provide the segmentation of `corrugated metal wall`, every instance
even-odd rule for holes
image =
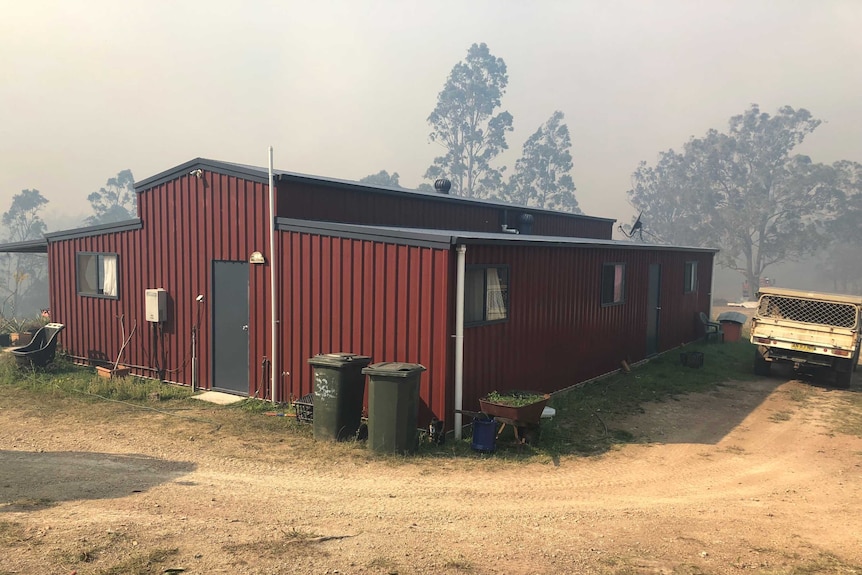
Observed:
[[[283,371],[289,372],[285,384],[287,396],[298,398],[312,391],[312,368],[306,361],[318,353],[347,352],[370,356],[373,362],[396,361],[422,364],[429,370],[421,376],[420,421],[428,421],[432,412],[444,419],[449,386],[450,325],[449,298],[449,251],[445,250],[283,231],[279,236],[282,284],[281,290]]]
[[[583,248],[470,246],[467,250],[467,264],[509,264],[509,322],[465,328],[464,409],[478,410],[478,398],[492,390],[525,389],[555,391],[619,368],[622,360],[637,361],[646,357],[647,293],[649,263],[659,263],[662,270],[659,352],[698,338],[696,311],[708,309],[713,254],[685,252]],[[624,262],[626,266],[625,305],[601,306],[601,276],[603,263]],[[683,294],[685,261],[698,261],[698,292]]]
[[[279,197],[279,216],[289,218],[402,227],[488,232],[501,232],[500,226],[507,221],[514,228],[520,213],[519,208],[457,202],[415,196],[390,194],[353,189],[331,188],[324,186],[282,181],[278,183]],[[534,213],[532,234],[605,239],[611,239],[613,222],[551,213]]]
[[[91,358],[95,362],[113,363],[117,358],[122,342],[119,316],[123,316],[127,335],[137,325],[132,343],[122,358],[123,363],[150,363],[150,328],[144,321],[143,296],[136,298],[129,297],[131,286],[140,285],[142,273],[138,267],[129,263],[140,261],[143,251],[141,243],[142,229],[49,243],[48,257],[49,261],[50,304],[52,320],[65,324],[65,331],[61,332],[59,342],[70,354],[84,358]],[[80,252],[110,252],[119,254],[119,299],[113,299],[78,296],[76,292],[76,254]]]
[[[192,327],[198,322],[199,383],[209,388],[211,365],[209,322],[210,313],[211,265],[212,260],[247,261],[252,251],[268,252],[267,185],[205,171],[201,178],[185,176],[150,189],[139,195],[139,214],[145,226],[141,230],[50,242],[49,247],[52,316],[67,326],[64,341],[72,342],[70,353],[83,357],[100,356],[114,361],[121,345],[118,315],[124,314],[127,333],[137,321],[137,330],[123,356],[123,362],[153,368],[162,367],[166,380],[191,384],[190,342]],[[81,251],[114,252],[119,253],[120,300],[78,296],[75,292],[75,254]],[[269,289],[268,266],[250,266],[250,366],[260,365],[262,357],[269,353]],[[148,288],[164,288],[168,293],[168,321],[158,329],[144,320],[144,290]],[[195,301],[197,294],[205,294],[206,300],[202,306]],[[139,374],[151,376],[155,373],[138,369]]]
[[[49,255],[52,316],[68,326],[61,339],[74,355],[113,362],[121,346],[118,316],[124,315],[127,333],[137,321],[137,331],[122,359],[124,363],[165,370],[166,380],[191,384],[190,334],[199,321],[198,349],[201,387],[208,388],[211,380],[210,296],[212,260],[247,261],[252,251],[268,252],[267,184],[204,171],[202,179],[186,175],[158,185],[138,196],[143,229],[50,242]],[[467,251],[468,264],[506,264],[510,266],[510,321],[465,329],[465,410],[478,409],[478,397],[493,389],[530,388],[553,391],[618,368],[621,360],[637,361],[645,356],[646,340],[648,267],[653,262],[662,265],[660,351],[697,338],[696,311],[708,309],[713,254],[651,250],[470,245]],[[450,250],[281,231],[277,237],[281,266],[280,383],[276,399],[283,402],[312,391],[310,358],[318,353],[341,351],[370,355],[374,361],[404,361],[424,364],[429,370],[421,377],[422,420],[433,414],[451,420],[452,399],[452,344],[454,257]],[[458,206],[401,202],[382,195],[372,203],[361,193],[353,203],[339,191],[313,186],[302,192],[287,194],[280,183],[281,215],[363,223],[388,223],[387,218],[412,218],[417,226],[450,228],[477,222],[476,213],[465,216]],[[269,399],[268,375],[261,362],[270,355],[269,265],[249,265],[249,377],[251,389]],[[119,253],[120,300],[75,295],[75,254],[82,251]],[[602,308],[600,301],[602,263],[626,262],[626,304]],[[164,287],[169,293],[169,321],[159,330],[144,320],[144,288]],[[683,294],[685,261],[698,261],[698,292]],[[203,307],[194,302],[199,293],[207,297]]]

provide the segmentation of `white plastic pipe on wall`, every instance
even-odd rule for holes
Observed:
[[[712,255],[712,265],[711,282],[709,296],[709,305],[708,318],[712,319],[713,315],[713,300],[714,296],[715,276],[715,263],[716,255],[714,252]]]
[[[269,254],[270,258],[271,322],[271,401],[276,404],[276,392],[279,372],[278,359],[278,323],[277,300],[277,281],[278,277],[276,252],[276,221],[275,206],[276,192],[274,183],[273,160],[273,149],[271,145],[268,150],[269,182],[269,215],[270,223]]]
[[[461,411],[463,407],[463,362],[464,340],[464,321],[466,245],[457,245],[456,279],[456,307],[455,330],[455,399],[454,434],[455,440],[460,440],[462,436],[462,416]]]

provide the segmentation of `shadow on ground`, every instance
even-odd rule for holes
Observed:
[[[194,471],[196,467],[195,463],[160,459],[143,455],[131,455],[66,451],[54,452],[37,452],[0,450],[0,512],[23,511],[51,506],[64,501],[118,498],[145,491]]]

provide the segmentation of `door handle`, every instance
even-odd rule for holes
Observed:
[[[245,325],[243,325],[242,328],[243,331],[248,331],[249,327],[247,324]]]

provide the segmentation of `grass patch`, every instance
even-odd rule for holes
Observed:
[[[161,566],[172,557],[179,553],[178,548],[171,548],[169,549],[156,549],[144,554],[135,555],[126,560],[108,568],[99,570],[98,575],[149,575],[153,573],[161,573],[165,571]]]
[[[760,571],[768,575],[845,575],[862,573],[862,565],[848,563],[830,553],[823,553],[815,558],[804,561],[802,564],[789,567],[783,567],[779,569]]]
[[[93,369],[76,365],[60,356],[46,368],[42,370],[21,370],[10,354],[1,354],[0,359],[0,384],[49,395],[78,395],[95,399],[102,398],[120,401],[161,403],[185,399],[193,395],[190,389],[149,379],[133,377],[110,379],[97,376]]]
[[[444,563],[444,567],[450,569],[455,569],[460,571],[469,572],[473,571],[474,569],[473,565],[468,561],[461,559],[452,559],[454,560],[449,560]]]
[[[797,383],[788,389],[788,396],[790,400],[796,403],[804,403],[809,400],[813,392],[811,386],[807,385],[801,385]]]
[[[846,393],[844,401],[848,408],[834,410],[832,414],[832,418],[835,425],[835,429],[842,433],[862,437],[862,393]]]
[[[632,442],[633,438],[629,433],[607,426],[613,418],[642,412],[641,405],[648,402],[670,400],[687,393],[713,390],[723,382],[736,379],[751,379],[752,345],[745,341],[724,344],[695,344],[684,347],[684,351],[698,351],[704,354],[703,368],[690,368],[680,364],[680,350],[671,351],[636,368],[627,374],[622,372],[554,396],[549,404],[557,410],[555,418],[543,426],[541,441],[544,450],[557,454],[577,454],[588,455],[602,453],[616,444]]]
[[[337,539],[341,537],[330,538],[311,532],[292,528],[288,530],[279,529],[279,533],[272,537],[262,540],[253,542],[228,545],[223,548],[231,553],[248,552],[256,554],[266,554],[274,557],[307,555],[328,556],[327,552],[316,548],[311,550],[317,544],[332,539]]]
[[[46,498],[26,498],[13,501],[5,505],[0,505],[0,510],[9,511],[30,511],[41,508],[45,508],[53,506],[55,502]]]
[[[0,521],[0,546],[7,547],[19,544],[24,538],[24,531],[19,523],[6,521]]]
[[[377,557],[368,562],[367,567],[370,569],[375,569],[384,570],[393,569],[397,566],[395,562],[389,558],[383,557]]]
[[[779,422],[788,421],[792,418],[793,412],[785,410],[781,410],[770,415],[769,420],[775,422]]]

